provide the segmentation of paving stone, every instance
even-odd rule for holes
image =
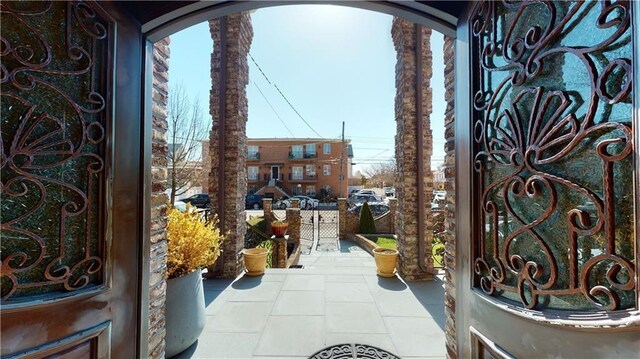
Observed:
[[[214,332],[218,333],[222,332],[245,333],[254,333],[262,331],[271,311],[273,304],[272,302],[226,302],[220,310],[217,315],[211,316],[207,316],[204,332]]]
[[[292,355],[303,356],[308,356],[323,348],[325,340],[324,318],[321,316],[272,316],[269,319],[254,354],[258,356],[278,356],[281,358]]]
[[[429,317],[430,315],[426,308],[416,299],[410,291],[392,292],[394,291],[378,291],[373,293],[373,296],[380,312],[382,316],[398,316],[421,317]],[[439,306],[444,314],[444,303],[442,301]]]
[[[327,333],[387,333],[386,328],[374,303],[326,303],[326,313]]]
[[[321,291],[282,291],[279,296],[274,305],[271,315],[325,315],[325,302],[324,293]]]
[[[367,285],[363,283],[326,283],[326,298],[327,302],[373,302],[373,298]]]
[[[303,274],[299,275],[287,275],[283,285],[282,290],[325,290],[325,281],[324,276],[320,275],[306,275]]]
[[[195,351],[188,357],[193,359],[200,358],[250,358],[260,338],[261,333],[215,333],[207,332],[200,336]]]
[[[364,278],[362,275],[326,275],[325,277],[326,283],[334,282],[337,283],[365,283]]]
[[[337,334],[327,333],[326,337],[325,346],[329,346],[350,343],[365,344],[374,346],[394,354],[396,353],[396,349],[388,334],[370,334],[348,333],[343,333]]]
[[[446,354],[444,333],[436,321],[431,318],[397,317],[384,317],[383,320],[389,332],[394,345],[398,350],[397,354],[402,357],[419,356],[439,356],[444,357]]]
[[[247,286],[240,287],[235,289],[229,299],[229,301],[234,301],[263,302],[268,301],[270,302],[275,301],[282,286],[282,282],[262,282],[257,284],[253,287]]]

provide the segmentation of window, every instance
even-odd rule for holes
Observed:
[[[311,185],[307,186],[306,187],[306,195],[309,196],[314,196],[316,195],[316,191],[315,186]]]
[[[253,186],[248,186],[248,195],[252,195],[258,191],[260,189],[259,186],[251,185]]]
[[[248,150],[247,157],[249,159],[259,159],[259,147],[257,146],[248,146]]]
[[[293,194],[294,196],[299,195],[303,194],[302,193],[301,189],[302,189],[301,185],[294,185],[293,188]]]
[[[259,178],[259,168],[256,166],[251,166],[247,168],[248,181],[257,181]]]
[[[303,158],[303,146],[301,145],[293,145],[292,148],[291,157],[294,158]]]
[[[316,156],[316,148],[315,144],[311,143],[312,144],[306,144],[305,147],[305,158],[312,158]]]
[[[331,165],[329,164],[324,164],[323,167],[323,175],[327,176],[331,175]]]
[[[306,165],[306,175],[309,177],[314,177],[316,174],[315,165]]]
[[[330,154],[331,152],[331,143],[324,143],[323,146],[323,154]]]
[[[292,168],[292,180],[302,180],[303,178],[303,167],[299,166],[295,166],[293,167]]]

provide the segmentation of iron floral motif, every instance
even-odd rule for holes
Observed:
[[[30,295],[56,291],[73,291],[103,282],[105,228],[103,223],[106,179],[105,160],[107,150],[106,137],[109,129],[108,92],[108,70],[111,65],[110,23],[88,2],[1,2],[0,9],[3,25],[0,41],[0,82],[3,88],[0,98],[3,113],[0,143],[0,183],[2,246],[1,278],[2,282],[2,301],[28,299]],[[65,20],[62,28],[50,29],[58,25],[52,22],[53,17]]]
[[[610,118],[619,106],[630,103],[632,71],[630,56],[630,8],[627,1],[588,3],[486,1],[477,5],[471,18],[471,28],[474,70],[479,80],[474,85],[474,101],[475,181],[481,210],[478,216],[479,229],[474,239],[476,283],[486,294],[500,296],[507,292],[514,293],[524,307],[531,309],[540,307],[540,297],[581,295],[594,305],[609,310],[627,309],[636,302],[622,304],[620,295],[636,290],[636,276],[632,251],[620,251],[621,242],[634,240],[616,235],[616,184],[622,180],[615,169],[632,156],[634,143],[630,111],[623,121]],[[566,171],[579,170],[581,157],[593,156],[600,166],[585,176],[601,176],[597,186],[581,183]],[[584,34],[579,37],[580,44],[569,46],[565,43],[579,22],[595,20],[595,29],[603,30],[603,36],[594,44],[587,44],[595,37]],[[586,239],[596,241],[602,248],[578,250]],[[582,71],[566,68],[565,60],[585,66]],[[563,71],[580,78],[565,80]],[[563,229],[548,229],[563,220]],[[563,213],[565,205],[573,206]],[[558,239],[558,233],[567,233]]]

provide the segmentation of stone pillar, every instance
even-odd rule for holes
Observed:
[[[454,49],[455,39],[445,36],[443,48],[444,60],[445,101],[446,105],[444,122],[445,126],[445,185],[446,195],[445,218],[445,300],[445,331],[447,355],[448,359],[457,359],[456,327],[455,316],[456,289],[455,276],[456,262],[455,258],[456,252],[455,221],[455,140],[455,88],[454,84],[455,76],[454,70],[455,54]]]
[[[271,224],[274,220],[275,222],[275,217],[272,211],[272,203],[273,203],[271,198],[263,198],[262,202],[263,208],[263,213],[264,219],[266,223],[266,234],[270,236],[272,235]]]
[[[287,256],[287,239],[288,235],[284,237],[272,237],[273,242],[272,261],[272,268],[286,268]]]
[[[213,53],[211,59],[211,69],[212,89],[210,95],[210,112],[214,121],[210,135],[209,150],[211,161],[211,171],[209,175],[209,190],[212,211],[218,214],[220,225],[227,238],[223,244],[222,263],[222,271],[215,276],[226,278],[234,278],[243,271],[243,262],[241,256],[246,228],[244,199],[247,191],[246,174],[246,125],[248,114],[248,106],[245,87],[248,83],[248,67],[247,56],[250,49],[253,33],[249,12],[243,12],[208,21],[213,42]],[[223,196],[223,208],[219,208],[219,196]],[[221,73],[226,80],[221,84]],[[222,174],[218,171],[222,165]],[[222,164],[219,158],[223,155]]]
[[[342,240],[347,239],[347,199],[345,198],[338,198],[339,223],[339,239]]]
[[[397,53],[395,115],[397,125],[396,140],[396,193],[398,200],[398,209],[396,213],[396,233],[398,237],[398,246],[400,260],[399,269],[400,275],[407,280],[433,279],[433,262],[431,251],[432,225],[430,218],[430,202],[432,195],[433,183],[430,165],[432,150],[432,139],[430,125],[430,117],[432,102],[432,91],[430,87],[430,81],[432,73],[432,56],[430,46],[431,29],[422,27],[422,52],[419,57],[422,62],[422,74],[417,74],[416,48],[418,34],[416,25],[403,19],[394,18],[391,31],[394,44]],[[419,218],[418,181],[423,181],[423,217]],[[417,103],[417,90],[418,76],[422,76],[422,103]],[[423,146],[423,157],[418,159],[418,136],[422,136]],[[424,166],[423,177],[418,179],[418,168],[420,162]],[[424,233],[420,237],[419,230],[420,222],[424,222]],[[422,121],[423,132],[418,135],[418,121]],[[417,118],[418,106],[421,106],[422,118]],[[423,250],[420,254],[420,245]]]
[[[389,214],[392,218],[390,230],[390,233],[396,233],[396,229],[397,227],[395,221],[397,211],[398,203],[398,202],[397,198],[390,198],[388,201],[390,212]]]
[[[288,208],[286,211],[286,222],[288,223],[288,227],[287,232],[289,236],[288,242],[293,243],[299,245],[301,238],[301,220],[300,209],[296,208]]]
[[[171,41],[168,37],[154,44],[153,53],[152,106],[152,162],[151,166],[152,174],[150,218],[151,222],[150,235],[151,244],[150,248],[149,301],[148,323],[149,329],[149,339],[148,346],[149,358],[164,358],[165,342],[165,314],[167,246],[166,220],[168,196],[164,192],[167,186],[168,170],[167,152],[168,154],[167,133],[168,73],[169,67],[168,60],[170,56],[169,46]]]

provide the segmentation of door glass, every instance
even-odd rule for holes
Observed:
[[[629,2],[501,2],[487,1],[475,7],[471,20],[473,60],[476,81],[473,85],[473,113],[475,192],[478,207],[473,242],[474,254],[475,286],[505,302],[533,309],[618,310],[636,307],[634,219],[633,155],[632,86],[632,49]]]
[[[1,124],[0,191],[1,254],[2,258],[1,289],[3,302],[27,301],[39,295],[73,291],[103,284],[106,226],[106,186],[110,106],[109,89],[112,73],[112,25],[87,2],[2,2],[2,46],[0,67],[2,88],[0,99]]]

